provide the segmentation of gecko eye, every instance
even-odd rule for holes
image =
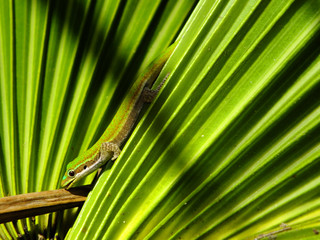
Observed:
[[[83,169],[86,169],[87,167],[88,166],[84,165]]]
[[[74,170],[69,170],[68,172],[68,176],[71,177],[73,177],[75,173],[74,174]]]

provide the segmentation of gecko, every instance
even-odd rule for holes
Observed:
[[[61,187],[70,188],[74,183],[105,165],[110,159],[113,161],[117,159],[121,151],[122,145],[128,137],[134,126],[144,103],[150,103],[154,99],[169,75],[168,73],[166,76],[155,90],[150,89],[159,75],[164,65],[165,64],[175,48],[176,42],[168,48],[157,58],[152,62],[134,83],[132,87],[127,94],[112,120],[98,141],[90,148],[81,154],[68,164],[61,182]]]

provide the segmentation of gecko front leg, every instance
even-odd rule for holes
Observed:
[[[117,159],[121,151],[118,145],[114,143],[110,142],[104,142],[103,144],[102,142],[100,149],[100,153],[102,158],[106,158],[110,153],[112,154],[113,152],[113,155],[111,159],[113,161]]]

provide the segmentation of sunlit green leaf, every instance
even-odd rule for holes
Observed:
[[[320,201],[319,197],[320,137],[320,0],[293,1],[233,0],[167,1],[127,0],[84,0],[57,1],[39,0],[28,1],[14,0],[0,0],[0,196],[60,188],[60,183],[66,164],[88,148],[99,138],[111,120],[136,78],[154,58],[173,42],[178,42],[177,47],[158,78],[157,84],[169,73],[169,77],[156,100],[144,110],[140,120],[115,163],[108,164],[78,215],[76,209],[0,225],[0,239],[14,239],[21,237],[57,237],[71,239],[264,239],[275,237],[279,239],[317,239],[320,229],[318,225]],[[78,184],[88,184],[94,179],[92,175]]]

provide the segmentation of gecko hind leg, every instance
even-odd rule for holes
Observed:
[[[171,73],[168,73],[157,87],[155,90],[149,88],[145,88],[142,93],[143,102],[147,103],[151,103],[155,98],[162,87],[166,81],[170,74]]]
[[[118,145],[114,143],[110,142],[105,142],[101,144],[100,153],[101,153],[101,157],[103,158],[107,157],[110,153],[114,155],[112,157],[111,159],[112,161],[116,160],[121,152],[121,151]]]

